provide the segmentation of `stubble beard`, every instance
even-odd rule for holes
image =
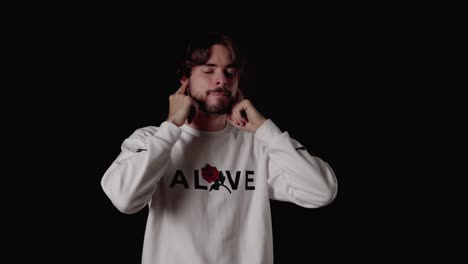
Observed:
[[[199,111],[200,110],[208,114],[214,114],[218,115],[229,114],[231,110],[232,106],[234,102],[234,98],[233,97],[229,97],[229,102],[225,104],[224,103],[218,104],[216,104],[208,103],[208,97],[203,98],[205,99],[197,98],[192,98],[198,103],[199,107]]]

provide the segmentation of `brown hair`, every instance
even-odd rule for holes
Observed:
[[[190,76],[192,67],[197,65],[201,65],[207,62],[210,56],[209,50],[213,45],[218,44],[226,46],[230,52],[233,63],[234,66],[238,68],[242,71],[243,65],[243,61],[241,57],[237,43],[229,36],[225,34],[221,33],[216,33],[211,32],[207,33],[202,33],[190,40],[187,47],[185,56],[182,60],[177,71],[178,78]]]

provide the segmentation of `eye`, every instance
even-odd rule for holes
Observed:
[[[236,68],[228,68],[227,67],[226,72],[225,74],[228,76],[237,76],[239,72],[240,71]]]
[[[214,71],[215,70],[211,67],[203,67],[202,70],[203,73],[213,73]]]

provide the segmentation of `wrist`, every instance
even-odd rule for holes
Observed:
[[[179,123],[175,121],[174,118],[172,118],[168,117],[166,120],[166,122],[169,122],[179,127],[182,125],[177,124]]]
[[[255,129],[254,133],[255,132],[268,120],[266,118],[262,117],[261,117],[256,124]]]

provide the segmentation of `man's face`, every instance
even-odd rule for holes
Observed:
[[[201,110],[213,114],[225,114],[230,112],[232,105],[235,101],[238,88],[239,76],[239,69],[233,66],[231,56],[228,48],[222,45],[215,44],[210,49],[210,57],[205,64],[192,67],[192,70],[189,82],[190,94],[194,100],[198,102]]]

